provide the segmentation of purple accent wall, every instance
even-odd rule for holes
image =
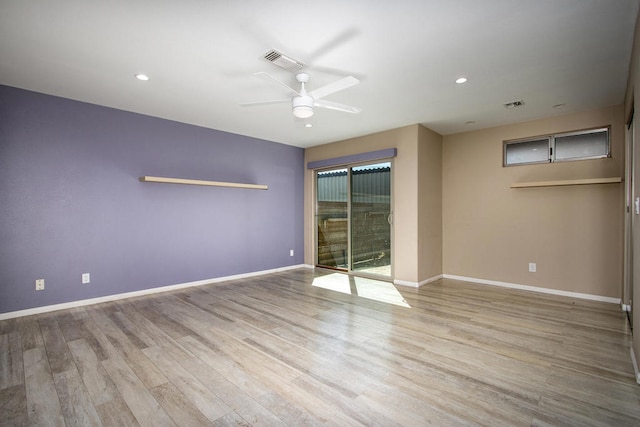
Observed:
[[[188,282],[303,264],[303,190],[304,156],[300,148],[46,95],[0,85],[0,313]],[[149,183],[140,183],[138,178],[144,175],[247,183],[268,184],[269,190],[257,190]],[[34,280],[45,278],[45,290],[36,292]],[[81,273],[91,273],[91,284],[81,285]],[[295,257],[289,257],[290,248],[295,250]]]

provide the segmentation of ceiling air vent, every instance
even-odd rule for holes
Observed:
[[[522,100],[516,100],[518,101],[514,101],[506,103],[504,105],[505,108],[510,109],[521,107],[525,105],[524,101]]]
[[[291,58],[275,50],[269,50],[264,56],[265,59],[284,69],[294,72],[298,72],[306,65],[301,62]]]

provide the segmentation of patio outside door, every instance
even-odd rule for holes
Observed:
[[[391,162],[384,162],[316,172],[316,190],[317,266],[333,268],[362,274],[391,277],[391,226],[392,222],[391,201]]]

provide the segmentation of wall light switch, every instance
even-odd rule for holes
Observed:
[[[90,282],[90,273],[83,273],[82,276],[82,284],[89,284]]]
[[[529,272],[535,272],[537,271],[537,267],[536,263],[529,263]]]
[[[292,248],[290,251],[290,256],[294,256],[294,251]]]

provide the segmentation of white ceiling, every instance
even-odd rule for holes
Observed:
[[[243,0],[0,0],[0,84],[26,89],[302,147],[311,146],[417,123],[421,123],[443,135],[623,103],[639,0],[325,0],[321,1]],[[282,89],[251,74],[265,71],[297,88],[294,75],[261,58],[272,47],[308,65],[310,90],[352,74],[362,83],[325,98],[363,108],[357,115],[316,108],[311,128],[305,128],[303,120],[293,118],[289,103],[241,107],[242,102],[284,98]],[[516,109],[505,109],[503,103],[523,99],[526,106]],[[151,79],[144,83],[133,78],[136,73],[147,73]],[[461,86],[453,81],[463,75],[470,80]]]

